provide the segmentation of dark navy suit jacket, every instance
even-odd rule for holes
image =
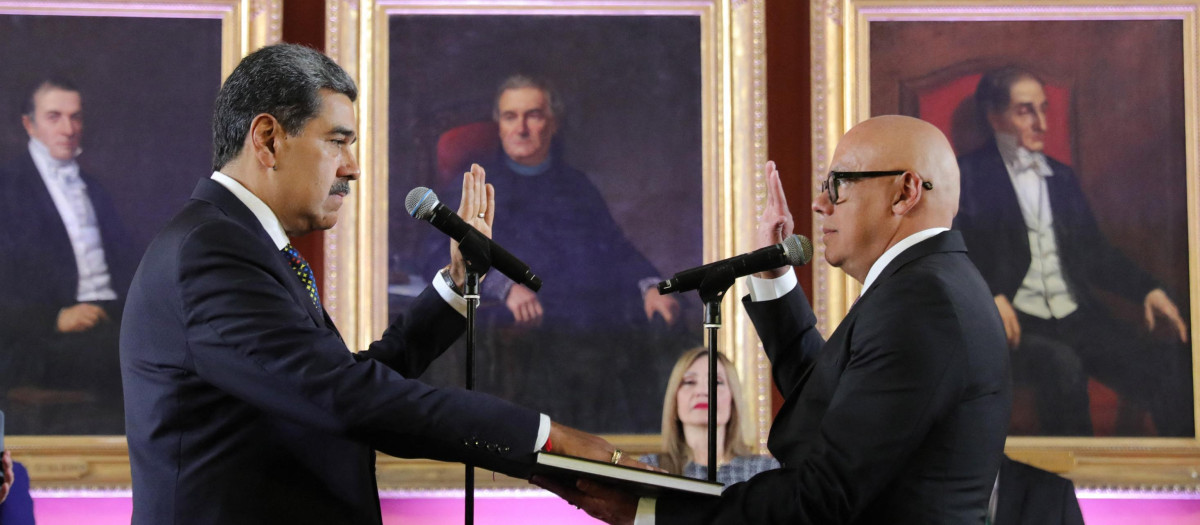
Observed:
[[[538,428],[538,414],[481,393],[433,388],[413,379],[463,332],[465,321],[430,288],[368,350],[356,354],[349,352],[327,315],[315,308],[293,271],[256,218],[232,193],[212,180],[202,180],[185,208],[167,224],[149,247],[130,288],[121,336],[121,360],[127,415],[127,433],[133,477],[133,524],[379,523],[381,519],[374,473],[374,449],[397,456],[466,462],[514,476],[526,477]]]
[[[768,447],[783,466],[726,488],[720,499],[704,501],[668,497],[657,501],[656,522],[665,525],[683,523],[756,524],[982,524],[1004,446],[1010,411],[1010,383],[1005,335],[989,291],[966,256],[961,238],[957,232],[945,232],[912,246],[888,264],[869,290],[856,302],[827,342],[817,330],[815,317],[800,287],[776,301],[744,302],[771,361],[774,381],[785,400],[771,428]]]
[[[994,525],[1084,525],[1073,482],[1055,474],[1011,459],[1005,456],[999,474],[997,507]]]

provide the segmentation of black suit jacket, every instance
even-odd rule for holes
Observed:
[[[888,264],[872,287],[855,304],[827,342],[817,333],[815,316],[799,287],[778,300],[758,302],[744,301],[772,363],[774,380],[785,400],[772,426],[768,447],[783,466],[729,487],[717,501],[663,498],[657,502],[657,523],[787,524],[950,524],[983,523],[1003,448],[1010,410],[1010,387],[1004,331],[987,287],[967,258],[959,234],[948,231],[910,247]]]
[[[226,189],[212,180],[202,180],[187,205],[151,243],[130,289],[120,341],[133,487],[133,524],[380,523],[381,517],[375,480],[373,448],[397,456],[467,462],[515,476],[526,477],[538,428],[538,414],[484,394],[431,387],[412,379],[460,335],[466,322],[430,288],[366,352],[350,353],[328,318],[314,306],[291,268],[252,213]]]
[[[1006,456],[999,471],[998,497],[994,525],[1084,525],[1083,519],[1073,483],[1068,479],[1011,459]]]
[[[954,227],[962,233],[972,259],[995,295],[1003,295],[1012,300],[1030,267],[1031,255],[1027,230],[1015,190],[994,139],[984,146],[958,159],[961,176],[960,207]],[[1062,268],[1069,288],[1081,306],[1096,306],[1089,291],[1096,285],[1140,304],[1146,294],[1159,285],[1108,241],[1100,230],[1076,176],[1071,168],[1051,158],[1046,158],[1054,174],[1046,179],[1055,236]]]
[[[66,227],[29,153],[25,153],[0,168],[0,219],[4,225],[0,232],[0,307],[0,333],[13,337],[44,336],[55,332],[58,310],[76,303],[79,273]],[[108,194],[91,176],[81,171],[81,177],[87,185],[88,194],[96,214],[113,289],[122,299],[128,287],[136,257]],[[122,305],[118,302],[101,305],[110,308],[110,318],[118,319]]]

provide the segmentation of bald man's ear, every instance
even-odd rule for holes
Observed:
[[[913,209],[921,199],[923,190],[922,181],[918,175],[909,170],[899,177],[901,183],[898,191],[894,194],[892,208],[895,215],[905,215]]]
[[[271,115],[263,113],[256,116],[252,121],[248,136],[249,144],[257,161],[266,168],[274,168],[277,162],[276,155],[276,148],[284,133],[283,129],[279,122]]]

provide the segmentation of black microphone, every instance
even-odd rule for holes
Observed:
[[[405,205],[407,212],[415,218],[428,221],[435,227],[455,240],[460,242],[473,232],[487,241],[491,265],[518,284],[522,284],[531,290],[538,291],[542,284],[541,279],[534,275],[529,266],[517,258],[493,241],[480,233],[473,227],[464,221],[454,212],[440,202],[433,191],[424,187],[416,187],[407,194]]]
[[[661,294],[687,291],[699,288],[707,276],[715,270],[732,271],[734,277],[740,277],[789,265],[796,266],[807,264],[812,258],[813,250],[811,241],[806,237],[794,234],[785,239],[783,243],[759,249],[749,253],[718,261],[676,273],[671,279],[660,282],[656,287]]]

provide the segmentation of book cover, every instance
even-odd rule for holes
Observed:
[[[724,487],[719,483],[695,479],[669,474],[586,459],[543,452],[538,452],[533,474],[553,479],[565,484],[573,485],[575,480],[582,477],[615,486],[641,497],[659,497],[669,494],[683,494],[709,496],[715,497],[720,495]]]

